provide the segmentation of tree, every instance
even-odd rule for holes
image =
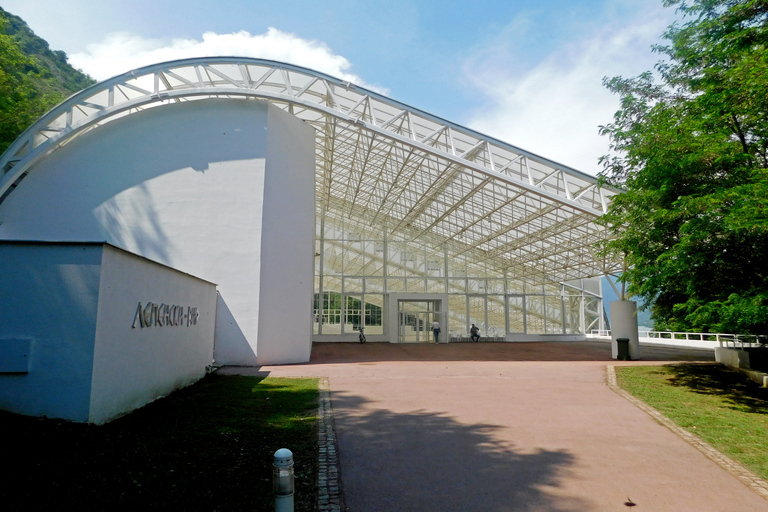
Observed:
[[[70,66],[65,53],[60,51],[51,51],[45,41],[34,34],[22,19],[7,12],[0,8],[0,154],[4,151],[25,129],[48,110],[73,93],[95,83],[91,78]]]
[[[605,86],[621,97],[621,107],[611,124],[601,127],[601,133],[610,137],[611,156],[603,157],[601,180],[624,188],[627,193],[617,196],[601,221],[616,237],[601,248],[604,253],[622,255],[629,268],[622,278],[629,284],[629,292],[643,297],[660,328],[709,332],[768,333],[768,106],[768,0],[665,0],[665,6],[677,6],[688,21],[681,26],[673,24],[663,36],[670,44],[653,48],[667,58],[657,66],[657,79],[650,71],[637,77],[604,79]]]
[[[12,37],[0,33],[0,153],[7,148],[23,130],[45,111],[41,106],[39,95],[35,89],[28,73],[33,65],[32,61],[25,55],[21,51]],[[5,21],[0,17],[0,29]]]

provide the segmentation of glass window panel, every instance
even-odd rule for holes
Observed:
[[[365,333],[369,335],[378,335],[383,334],[383,313],[384,295],[374,294],[366,294],[364,298],[365,300],[365,316],[364,320],[365,324]]]
[[[502,295],[487,295],[487,306],[488,326],[486,330],[488,336],[501,337],[506,336],[505,297]]]
[[[584,290],[592,293],[598,295],[600,294],[600,278],[592,278],[588,279],[584,279],[583,284]],[[609,286],[611,285],[606,285]]]
[[[566,324],[566,333],[571,334],[582,333],[581,328],[581,310],[582,300],[580,296],[568,296],[565,300]]]
[[[427,293],[445,293],[445,279],[427,279]]]
[[[467,282],[468,289],[468,293],[485,293],[486,284],[484,279],[468,279]]]
[[[391,277],[387,279],[387,291],[396,293],[405,291],[405,278],[395,278]]]
[[[383,243],[379,242],[369,241],[364,243],[365,253],[365,266],[361,273],[362,275],[375,276],[383,276]],[[379,246],[381,250],[378,250]]]
[[[363,292],[363,278],[358,278],[344,277],[344,292],[346,293],[355,292],[359,293]]]
[[[322,304],[321,295],[316,291],[313,296],[313,334],[319,334],[319,330],[322,319],[322,313],[321,315],[322,308]]]
[[[448,268],[448,275],[451,277],[466,277],[466,264],[465,260],[461,258],[453,259],[452,260],[449,255]]]
[[[586,330],[587,334],[591,332],[591,330],[600,329],[600,316],[602,312],[602,301],[596,297],[584,296],[584,310]]]
[[[365,264],[365,260],[361,242],[352,242],[346,241],[344,249],[344,257],[343,272],[347,275],[359,275]]]
[[[487,293],[492,294],[505,294],[504,285],[504,279],[487,279],[486,284],[486,289]]]
[[[426,261],[426,271],[428,275],[436,277],[443,275],[443,271],[444,259],[441,257],[429,256]]]
[[[342,249],[334,243],[326,241],[323,245],[323,275],[334,274],[341,275],[343,267],[342,260]]]
[[[399,242],[389,242],[387,245],[388,252],[387,263],[387,273],[391,276],[401,276],[405,275],[405,266],[402,259],[408,257],[403,255],[404,251],[404,244]]]
[[[315,244],[315,258],[314,256],[315,273],[319,274],[323,271],[320,266],[321,262],[322,242],[316,239]]]
[[[466,311],[466,302],[467,298],[466,295],[451,295],[448,299],[448,321],[449,335],[454,337],[465,336],[467,332]]]
[[[474,323],[480,330],[481,335],[487,335],[486,330],[487,328],[485,319],[486,309],[486,303],[485,296],[468,296],[469,310],[469,324]]]
[[[541,334],[545,333],[545,315],[544,296],[526,295],[526,321],[527,333],[532,334]]]
[[[325,228],[324,239],[336,239],[341,238],[341,230],[336,228],[331,222],[325,222]]]
[[[353,296],[346,296],[345,301],[344,328],[344,333],[352,333],[356,332],[362,323],[362,301],[361,297]]]
[[[341,334],[342,308],[341,293],[337,292],[323,292],[323,309],[321,323],[322,334]]]
[[[547,296],[546,299],[546,332],[549,334],[559,334],[563,332],[562,305],[562,299],[558,296]]]
[[[341,278],[334,276],[325,276],[321,279],[323,279],[323,288],[324,292],[334,292],[341,293],[342,288],[341,285]]]
[[[514,333],[525,333],[525,328],[524,317],[525,313],[524,306],[524,296],[508,296],[508,312],[509,332]]]
[[[511,279],[507,279],[507,293],[516,293],[523,294],[525,291],[525,286],[524,281]]]
[[[359,275],[372,276],[384,276],[384,262],[380,260],[373,260],[367,257],[366,258],[366,263],[364,267],[360,270]]]
[[[425,293],[426,289],[425,280],[424,278],[407,278],[406,281],[407,287],[406,291],[409,293]]]
[[[448,293],[454,294],[457,293],[466,294],[466,279],[457,279],[453,278],[448,280],[449,286]]]
[[[378,292],[384,292],[384,279],[380,278],[367,277],[365,280],[365,293]]]

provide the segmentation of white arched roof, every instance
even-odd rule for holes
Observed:
[[[168,103],[220,97],[269,101],[316,128],[316,200],[327,216],[361,226],[384,225],[389,233],[448,245],[450,256],[462,254],[488,263],[511,277],[525,277],[548,281],[562,281],[617,271],[616,263],[595,259],[593,245],[608,233],[593,221],[604,212],[617,189],[599,185],[594,177],[419,110],[350,83],[305,68],[267,60],[233,57],[216,57],[172,61],[135,70],[94,85],[67,99],[26,130],[0,158],[0,203],[32,171],[36,162],[80,135],[120,117]]]

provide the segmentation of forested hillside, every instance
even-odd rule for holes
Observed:
[[[0,154],[4,151],[22,131],[48,110],[72,94],[94,83],[94,80],[69,65],[64,51],[52,51],[46,41],[35,35],[22,19],[5,11],[0,7]]]

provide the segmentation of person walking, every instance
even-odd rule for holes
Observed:
[[[431,324],[431,328],[432,330],[434,335],[434,339],[436,344],[439,343],[440,326],[439,322],[436,320]]]
[[[480,337],[479,334],[479,330],[474,323],[473,323],[470,330],[471,338],[473,342],[478,342]]]

